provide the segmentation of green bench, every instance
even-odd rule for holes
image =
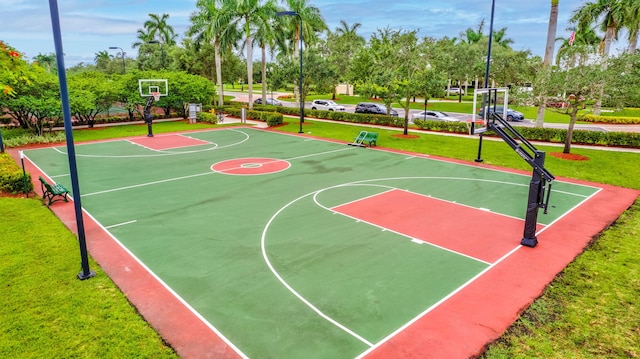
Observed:
[[[43,199],[48,200],[47,206],[51,205],[53,202],[61,200],[68,202],[67,196],[69,192],[63,185],[55,183],[53,185],[49,183],[41,176],[38,177],[41,183],[41,187],[43,195],[42,194]]]
[[[377,144],[378,133],[375,132],[361,131],[360,132],[355,138],[353,143],[349,143],[349,145],[359,146],[362,147],[366,147],[366,143],[368,143],[369,147],[376,146]]]

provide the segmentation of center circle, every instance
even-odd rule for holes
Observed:
[[[288,169],[291,165],[288,161],[271,158],[239,158],[219,162],[212,165],[211,168],[214,172],[231,175],[261,175],[279,172]]]
[[[262,167],[262,164],[258,163],[244,163],[246,164],[242,164],[241,167],[246,168],[255,168]]]

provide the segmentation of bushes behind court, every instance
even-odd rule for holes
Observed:
[[[6,192],[14,194],[19,193],[24,191],[25,187],[24,188],[25,183],[23,171],[9,154],[5,153],[0,153],[0,192]],[[27,190],[32,192],[33,186],[31,179],[30,174],[26,173]]]

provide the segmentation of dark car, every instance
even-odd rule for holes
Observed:
[[[372,114],[378,114],[387,115],[387,109],[385,105],[374,103],[362,102],[358,103],[355,109],[355,113]],[[390,115],[398,117],[398,112],[392,109],[391,108]]]
[[[520,112],[507,108],[506,113],[506,120],[509,121],[523,121],[524,119],[524,115]],[[504,107],[502,106],[495,106],[495,110],[498,114],[503,115],[504,113]],[[486,107],[479,110],[478,114],[480,118],[484,118],[484,114]],[[494,106],[489,106],[489,110],[488,114],[490,115],[494,110]]]

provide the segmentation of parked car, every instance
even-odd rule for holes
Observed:
[[[364,102],[360,102],[362,103],[358,103],[355,109],[355,113],[374,114],[380,114],[387,115],[387,109],[385,105],[374,103]],[[398,116],[398,111],[391,109],[390,114],[392,116]]]
[[[333,101],[327,100],[314,100],[311,105],[311,109],[314,110],[318,110],[339,111],[345,111],[345,107],[341,105],[339,105]]]
[[[266,104],[269,105],[279,106],[283,106],[283,103],[280,101],[276,99],[271,98],[267,98],[266,100]],[[262,98],[259,98],[253,101],[256,104],[263,104]]]
[[[449,94],[460,94],[464,95],[465,93],[463,89],[458,87],[453,87],[449,88]]]
[[[509,121],[523,121],[524,119],[524,115],[520,112],[507,108],[506,113],[506,120]],[[502,106],[495,106],[495,111],[500,115],[504,114],[504,107]],[[479,117],[484,118],[484,114],[486,107],[481,109],[480,109],[478,113]],[[489,115],[493,112],[494,108],[493,106],[489,106],[489,110],[488,115]]]
[[[450,116],[449,114],[439,111],[426,110],[428,111],[423,111],[416,113],[414,113],[411,117],[412,122],[417,119],[422,120],[440,121],[455,122],[460,121],[458,118]]]

